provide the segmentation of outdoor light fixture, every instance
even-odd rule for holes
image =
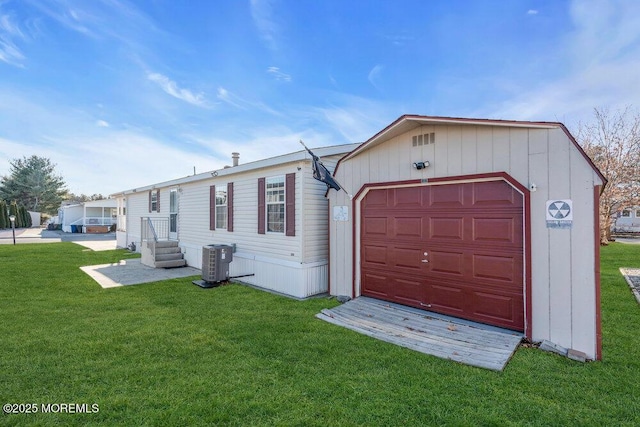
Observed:
[[[425,161],[421,162],[417,162],[413,163],[413,165],[417,170],[421,170],[426,168],[430,166],[430,165],[429,161]]]
[[[15,235],[15,224],[16,216],[14,215],[10,215],[9,218],[12,226],[13,242],[14,246],[16,244]]]

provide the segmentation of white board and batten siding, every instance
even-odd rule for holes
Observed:
[[[593,359],[597,352],[597,302],[595,236],[595,209],[594,186],[603,185],[602,178],[559,124],[515,122],[501,123],[436,123],[426,120],[400,120],[375,136],[341,161],[336,172],[336,179],[346,185],[354,196],[365,184],[422,180],[428,185],[428,179],[505,172],[528,190],[535,184],[535,191],[530,191],[531,273],[531,325],[526,325],[534,341],[548,340],[566,347],[582,351]],[[350,214],[347,221],[330,220],[330,292],[334,295],[359,296],[358,267],[354,278],[353,259],[359,265],[359,246],[353,247],[354,238],[358,242],[358,197],[353,203],[345,193],[331,191],[329,195],[331,211],[336,206],[347,206]],[[567,229],[546,228],[546,201],[553,200],[573,200],[573,225]],[[435,133],[435,142],[418,146],[412,145],[412,136]],[[418,171],[411,164],[428,160],[431,166]]]
[[[169,207],[169,190],[177,188],[178,200],[178,240],[189,266],[202,268],[202,246],[213,244],[230,244],[236,248],[230,268],[230,276],[254,275],[237,278],[252,285],[299,298],[328,292],[328,201],[325,196],[326,185],[313,178],[310,157],[305,151],[286,156],[220,170],[215,174],[209,173],[187,179],[173,181],[156,185],[161,191],[161,217],[168,217]],[[295,236],[286,236],[285,232],[258,234],[258,182],[259,178],[282,177],[288,174],[295,174]],[[222,229],[210,230],[210,186],[215,185],[217,190],[227,190],[227,183],[233,183],[233,231]],[[135,193],[127,193],[127,233],[130,239],[140,235],[140,226],[134,223],[142,216],[153,216],[148,214],[148,198],[143,200]],[[358,145],[352,144],[344,146],[313,150],[331,171],[339,159]]]

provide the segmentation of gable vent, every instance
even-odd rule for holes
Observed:
[[[435,134],[436,133],[433,132],[429,133],[412,136],[412,143],[413,147],[421,146],[435,143]]]

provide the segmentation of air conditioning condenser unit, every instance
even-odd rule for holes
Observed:
[[[214,287],[229,279],[229,265],[233,258],[233,247],[229,245],[211,244],[202,247],[202,280],[192,282],[199,286],[206,288]]]

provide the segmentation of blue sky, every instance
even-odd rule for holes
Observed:
[[[231,151],[239,151],[243,163],[301,149],[299,138],[312,147],[364,141],[403,114],[550,121],[561,121],[571,128],[590,118],[594,107],[618,108],[636,104],[640,98],[640,2],[636,0],[597,1],[473,0],[225,0],[205,1],[147,0],[0,0],[0,176],[8,173],[10,159],[34,154],[51,158],[73,193],[109,193],[189,175],[219,168],[231,163]]]

